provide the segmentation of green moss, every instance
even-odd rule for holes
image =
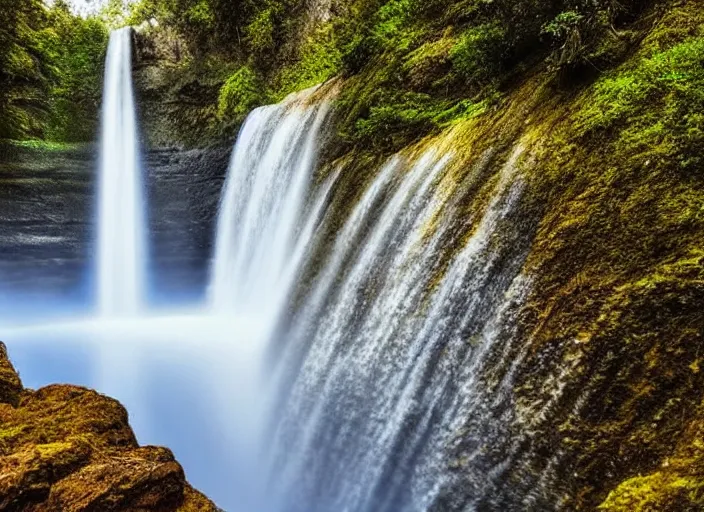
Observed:
[[[460,77],[471,82],[482,83],[492,79],[500,72],[506,50],[507,32],[499,23],[491,23],[472,27],[465,31],[450,51],[450,56],[454,68]]]
[[[690,477],[670,475],[663,473],[656,473],[643,477],[634,477],[621,484],[617,490],[611,493],[605,501],[599,506],[599,510],[615,512],[657,512],[695,510],[700,510],[704,505],[704,479]]]
[[[599,509],[611,512],[622,512],[634,510],[640,512],[663,512],[698,511],[704,507],[704,442],[701,437],[704,432],[704,424],[700,419],[696,419],[687,426],[679,440],[673,454],[662,462],[659,467],[651,473],[626,479],[610,492],[604,501],[600,504]]]
[[[74,447],[73,443],[67,442],[55,442],[55,443],[36,445],[35,449],[39,452],[41,459],[56,459],[58,455],[60,455],[69,451]]]
[[[12,447],[17,439],[23,436],[30,427],[26,425],[12,425],[4,428],[0,428],[0,454],[5,455],[10,452]]]
[[[597,83],[593,94],[585,98],[585,107],[578,115],[576,121],[580,130],[586,134],[617,128],[622,128],[619,144],[621,151],[637,155],[642,159],[667,157],[675,154],[682,169],[692,169],[701,164],[704,147],[704,114],[699,113],[704,111],[704,34],[696,37],[638,60],[635,66],[607,75]]]
[[[379,48],[386,49],[392,49],[395,51],[404,50],[411,45],[416,35],[416,31],[411,28],[414,10],[414,4],[413,0],[391,0],[383,3],[376,14],[376,22],[372,30],[373,36],[377,41]]]
[[[457,40],[452,34],[452,30],[448,29],[442,38],[424,43],[405,57],[402,69],[404,73],[412,83],[414,89],[420,90],[432,87],[443,79],[451,65],[451,60],[450,55],[452,50],[457,44]]]
[[[63,142],[58,142],[35,139],[28,139],[30,140],[14,141],[6,141],[6,143],[22,148],[26,148],[44,151],[63,151],[75,148],[80,147],[78,144]]]
[[[270,56],[275,47],[275,39],[274,34],[275,28],[275,18],[276,14],[275,7],[270,6],[260,11],[256,15],[246,28],[245,32],[249,46],[252,52],[260,58]]]
[[[632,479],[619,498],[614,494],[608,503],[612,510],[698,510],[698,504],[687,501],[690,492],[700,489],[699,463],[691,458],[680,458],[688,469],[670,473],[668,468],[683,427],[700,416],[702,380],[700,346],[704,325],[700,305],[704,297],[701,239],[704,235],[702,177],[695,162],[701,152],[699,138],[682,125],[702,107],[695,87],[701,89],[699,62],[702,14],[694,4],[683,3],[656,17],[640,36],[641,44],[628,60],[576,94],[551,89],[531,117],[530,129],[537,166],[529,176],[531,194],[546,207],[528,262],[528,272],[537,278],[522,323],[530,335],[530,354],[524,365],[532,370],[521,376],[516,390],[519,407],[528,422],[551,398],[548,382],[562,368],[569,369],[570,378],[550,413],[552,426],[557,423],[572,477],[564,490],[570,496],[563,506],[571,510],[594,510],[621,483]],[[552,441],[535,440],[539,450],[556,440],[552,427],[546,430]],[[578,411],[572,407],[586,396]]]

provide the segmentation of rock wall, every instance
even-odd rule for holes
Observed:
[[[0,303],[15,312],[26,304],[27,314],[36,314],[36,297],[55,302],[57,311],[90,305],[92,296],[93,248],[96,228],[94,194],[98,165],[97,145],[58,146],[40,145],[34,147],[6,143],[0,145],[0,279],[4,283],[0,295]],[[215,230],[215,223],[220,192],[227,168],[231,149],[229,145],[204,149],[184,151],[173,148],[147,151],[143,158],[147,184],[151,265],[154,270],[154,290],[157,295],[180,295],[198,293],[205,286]]]
[[[154,148],[174,147],[191,148],[220,143],[233,137],[234,131],[224,131],[217,117],[217,106],[219,90],[228,75],[228,68],[207,59],[195,59],[189,52],[187,45],[178,34],[166,28],[147,28],[142,32],[135,32],[134,78],[140,126],[145,147]]]

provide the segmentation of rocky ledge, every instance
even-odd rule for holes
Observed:
[[[150,446],[140,447],[129,424],[127,411],[119,402],[88,389],[69,385],[52,385],[36,391],[23,388],[20,378],[8,358],[5,345],[0,342],[0,510],[8,512],[109,512],[118,511],[201,512],[220,511],[213,503],[186,482],[183,470],[169,449]]]

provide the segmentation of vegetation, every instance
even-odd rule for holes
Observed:
[[[1,0],[0,5],[0,102],[0,137],[13,139],[34,138],[70,142],[90,140],[94,137],[97,124],[100,89],[107,34],[105,27],[95,19],[83,19],[71,14],[64,0],[58,0],[50,10],[41,0]]]
[[[233,119],[237,122],[242,122],[248,113],[255,107],[262,103],[264,97],[263,92],[263,86],[260,79],[254,71],[248,66],[243,66],[230,76],[220,90],[218,105],[218,113],[219,117]]]
[[[337,5],[333,16],[325,23],[311,24],[305,2],[282,0],[224,2],[220,0],[142,0],[130,7],[129,21],[136,24],[152,16],[180,33],[197,61],[204,55],[217,56],[237,74],[245,67],[257,76],[263,92],[256,98],[261,102],[279,99],[290,92],[318,83],[340,73],[349,79],[338,104],[342,120],[338,130],[349,145],[375,152],[390,152],[458,120],[466,119],[496,102],[519,75],[541,63],[561,78],[575,79],[618,64],[637,37],[631,27],[648,2],[600,0],[564,0],[556,2],[461,0],[355,0]],[[218,122],[235,125],[242,116],[238,109],[219,109]],[[233,74],[227,89],[240,79]],[[232,91],[221,90],[220,100]]]
[[[2,123],[0,138],[34,137],[57,141],[88,141],[96,132],[97,103],[107,29],[157,19],[160,25],[176,32],[188,48],[190,66],[200,66],[201,61],[218,62],[224,76],[209,125],[236,126],[250,108],[343,73],[349,80],[340,99],[341,122],[338,130],[348,145],[376,152],[394,151],[453,122],[475,115],[497,101],[518,75],[543,63],[559,76],[576,78],[618,64],[636,38],[632,25],[648,2],[601,0],[562,0],[555,2],[492,0],[354,0],[337,5],[333,16],[323,23],[311,23],[309,7],[299,0],[143,0],[128,3],[123,0],[110,0],[97,18],[82,19],[71,14],[62,0],[48,10],[40,0],[30,0],[15,8],[16,0],[0,0],[9,6],[3,12],[0,55]],[[243,96],[244,80],[257,86]],[[213,126],[204,132],[216,133],[222,129]]]
[[[41,0],[28,0],[15,9],[16,0],[0,0],[8,5],[2,13],[4,30],[0,34],[0,105],[3,112],[0,138],[36,138],[68,142],[88,140],[95,134],[102,66],[108,29],[128,24],[137,25],[152,19],[177,34],[188,50],[183,69],[200,67],[202,62],[219,63],[220,89],[203,133],[230,133],[250,108],[341,74],[349,79],[339,103],[340,121],[339,131],[348,146],[383,153],[394,151],[449,124],[470,117],[496,103],[519,75],[542,64],[561,78],[575,79],[617,65],[637,38],[633,25],[649,2],[601,0],[562,0],[555,2],[492,0],[354,0],[337,5],[332,16],[321,22],[312,22],[308,4],[299,0],[140,0],[136,2],[110,0],[97,17],[85,19],[72,15],[63,0],[48,9]]]
[[[55,55],[54,60],[57,71],[49,96],[50,112],[45,138],[52,141],[75,142],[89,141],[95,138],[98,127],[98,115],[101,97],[104,60],[107,42],[107,32],[105,26],[96,18],[85,19],[72,15],[63,1],[57,1],[51,12],[50,23],[59,40],[54,49]]]
[[[641,159],[657,158],[677,159],[682,170],[693,170],[702,166],[704,147],[704,31],[699,27],[698,37],[691,38],[665,49],[655,47],[640,58],[628,69],[609,74],[598,82],[588,105],[580,113],[578,121],[582,134],[597,136],[599,132],[623,128],[620,141],[621,149],[632,154],[638,154]]]

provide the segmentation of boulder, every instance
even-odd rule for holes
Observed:
[[[36,391],[25,389],[7,354],[6,346],[0,342],[0,510],[11,512],[188,512],[192,511],[215,512],[221,510],[187,483],[183,470],[169,449],[150,446],[140,447],[129,424],[127,411],[119,402],[89,389],[70,385],[52,385]]]

